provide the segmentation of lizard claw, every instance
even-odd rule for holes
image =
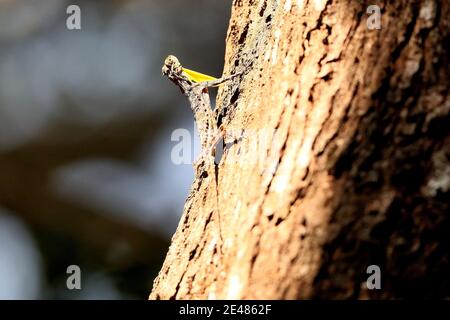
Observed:
[[[203,157],[199,157],[198,159],[194,161],[193,165],[195,173],[197,178],[203,177],[207,177],[207,170],[205,162]]]

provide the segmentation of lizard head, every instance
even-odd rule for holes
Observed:
[[[181,65],[179,61],[175,56],[171,55],[169,55],[165,60],[162,69],[163,76],[164,75],[172,79],[176,77],[181,77],[182,75],[183,70]]]

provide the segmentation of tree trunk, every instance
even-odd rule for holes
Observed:
[[[234,0],[228,33],[225,74],[244,71],[241,78],[221,87],[217,101],[219,122],[226,128],[225,148],[216,171],[218,186],[216,195],[214,175],[203,176],[195,181],[164,264],[154,284],[150,299],[253,299],[450,297],[450,222],[450,138],[449,61],[448,57],[450,4],[447,0],[411,1],[371,1],[381,8],[381,29],[368,28],[374,15],[366,11],[371,2],[344,0],[266,0]],[[378,265],[381,271],[381,290],[369,290],[366,285],[369,265]]]

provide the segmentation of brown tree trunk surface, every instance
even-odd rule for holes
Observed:
[[[217,100],[219,119],[227,131],[225,148],[216,172],[218,184],[216,199],[215,177],[211,175],[195,180],[164,264],[154,284],[150,299],[262,299],[450,297],[450,222],[450,138],[449,61],[448,57],[450,4],[447,0],[410,1],[292,0],[234,0],[228,33],[225,74],[246,71],[241,78],[223,86]],[[381,290],[368,290],[365,284],[368,277],[367,266],[375,264],[381,268]],[[367,7],[373,3],[381,8],[381,29],[369,30]]]

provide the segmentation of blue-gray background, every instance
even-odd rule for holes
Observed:
[[[217,76],[222,72],[225,40],[231,4],[227,1],[197,0],[146,0],[87,1],[38,0],[0,0],[0,299],[35,299],[146,298],[163,260],[171,237],[175,229],[193,178],[191,165],[174,165],[171,160],[171,133],[178,128],[185,128],[193,132],[193,118],[187,102],[176,87],[161,76],[161,64],[168,53],[176,54],[185,66]],[[72,3],[81,7],[81,30],[69,31],[66,27],[66,9]],[[67,267],[73,264],[80,266],[82,273],[81,290],[66,289]]]

